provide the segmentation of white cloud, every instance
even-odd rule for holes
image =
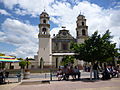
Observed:
[[[4,41],[5,37],[4,38],[5,33],[4,32],[0,32],[0,37],[3,37],[1,38],[0,39],[0,41]]]
[[[0,9],[0,14],[6,15],[10,16],[12,14],[9,14],[6,10]]]
[[[111,26],[114,27],[112,26],[119,27],[120,25],[120,17],[119,19],[120,15],[120,10],[111,10],[110,13],[110,17],[111,21],[110,22],[110,26]]]
[[[117,48],[119,43],[120,43],[118,39],[120,37],[119,32],[120,34],[120,17],[119,19],[120,15],[120,10],[116,9],[104,9],[101,7],[95,4],[92,4],[86,1],[82,1],[84,2],[80,2],[72,8],[71,8],[69,4],[65,3],[57,2],[57,3],[52,5],[52,7],[55,11],[53,13],[55,14],[51,14],[52,12],[50,14],[53,15],[51,20],[55,23],[59,25],[59,27],[62,26],[62,25],[67,27],[67,29],[69,29],[71,33],[74,37],[76,36],[75,31],[76,33],[75,27],[76,29],[76,19],[78,15],[80,12],[81,11],[86,16],[88,28],[89,35],[90,35],[97,30],[102,34],[106,32],[105,31],[109,29],[112,33],[110,34],[114,36],[113,40],[116,44],[117,42]],[[51,31],[53,35],[54,31],[55,32],[55,29],[54,29]],[[59,18],[54,17],[54,15],[57,16],[59,16]],[[57,29],[56,29],[57,32],[59,30]]]
[[[113,41],[117,43],[117,48],[119,43],[120,45],[119,36],[120,38],[119,32],[120,34],[120,10],[118,9],[114,9],[108,8],[110,9],[104,9],[104,8],[92,3],[88,2],[89,1],[78,2],[78,0],[75,0],[77,4],[72,5],[66,0],[59,1],[59,0],[54,1],[54,0],[31,0],[33,1],[27,0],[1,0],[5,5],[7,7],[11,9],[17,4],[20,7],[18,8],[15,7],[15,12],[20,15],[23,15],[30,14],[33,16],[38,16],[43,10],[45,5],[47,13],[50,15],[51,19],[52,22],[58,25],[58,27],[53,28],[50,33],[53,35],[55,33],[56,35],[61,28],[61,26],[66,26],[66,29],[69,29],[71,34],[75,37],[76,37],[76,24],[77,16],[79,15],[80,11],[84,14],[87,20],[88,30],[90,36],[94,31],[98,30],[102,35],[108,28],[112,33],[110,34],[114,35]],[[19,45],[19,47],[16,51],[16,54],[20,56],[29,53],[29,50],[31,50],[30,53],[35,52],[34,48],[33,50],[33,45],[35,48],[36,44],[36,40],[34,36],[38,37],[37,36],[38,31],[34,31],[37,27],[32,26],[28,24],[25,24],[17,20],[15,20],[7,19],[2,26],[4,27],[4,30],[8,30],[4,32],[5,34],[4,38],[2,38],[2,40],[6,40],[10,43],[12,43],[15,45]],[[15,40],[12,40],[12,38],[15,38]],[[29,45],[32,45],[32,48],[30,49],[31,46]],[[28,48],[26,43],[28,43]],[[23,48],[26,47],[26,50]],[[71,0],[72,3],[73,0]],[[32,39],[29,38],[33,37],[32,38]],[[7,34],[12,34],[10,35]],[[44,1],[44,3],[42,2]],[[64,1],[64,3],[62,2]],[[33,31],[30,31],[31,30]],[[37,52],[37,49],[36,50]]]
[[[18,4],[18,0],[0,0],[0,2],[3,2],[7,8],[12,9],[15,4]]]
[[[16,13],[22,15],[31,14],[33,16],[39,15],[44,9],[44,7],[47,9],[49,9],[49,5],[55,1],[53,0],[31,0],[33,1],[27,0],[0,0],[0,2],[4,3],[4,5],[8,8],[12,10],[14,7],[16,12]],[[17,7],[14,6],[17,5]]]
[[[23,15],[22,16],[27,14],[27,11],[25,10],[21,10],[17,8],[15,8],[15,13],[19,15]]]
[[[113,6],[115,7],[113,8],[120,9],[120,1],[116,0],[118,1],[114,0],[113,0],[112,5]]]
[[[50,33],[51,37],[55,37],[54,36],[53,34],[57,35],[60,29],[61,31],[61,28],[59,27],[57,28],[53,28]]]
[[[7,18],[1,26],[2,30],[2,32],[0,32],[0,33],[1,42],[9,43],[18,47],[16,48],[15,52],[10,52],[11,55],[11,53],[17,56],[23,56],[21,57],[30,56],[34,56],[32,55],[36,54],[38,46],[38,40],[37,38],[38,34],[38,30],[37,26],[33,26],[28,24],[26,24],[22,22],[21,22],[18,20]]]
[[[2,32],[0,32],[0,36],[3,36],[5,34]]]

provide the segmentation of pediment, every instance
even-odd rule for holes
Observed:
[[[69,32],[69,30],[67,30],[63,29],[65,30],[60,30],[59,33],[52,39],[74,39],[74,38]]]

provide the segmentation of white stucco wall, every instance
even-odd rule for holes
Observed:
[[[51,56],[52,58],[51,53],[52,55],[51,50],[52,50],[51,47],[51,38],[39,38],[39,43],[40,41],[39,46],[39,51],[38,60],[39,62],[42,56],[44,63],[44,65],[51,65],[52,61],[52,60]]]

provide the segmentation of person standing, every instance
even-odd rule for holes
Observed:
[[[98,68],[98,63],[96,62],[93,66],[94,78],[95,79],[99,79],[99,75],[98,71],[99,67]]]

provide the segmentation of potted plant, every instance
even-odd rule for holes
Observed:
[[[21,67],[23,75],[23,79],[28,79],[30,75],[30,71],[27,66],[27,68],[24,68],[31,63],[27,60],[21,60],[21,62],[19,62],[19,66]]]

